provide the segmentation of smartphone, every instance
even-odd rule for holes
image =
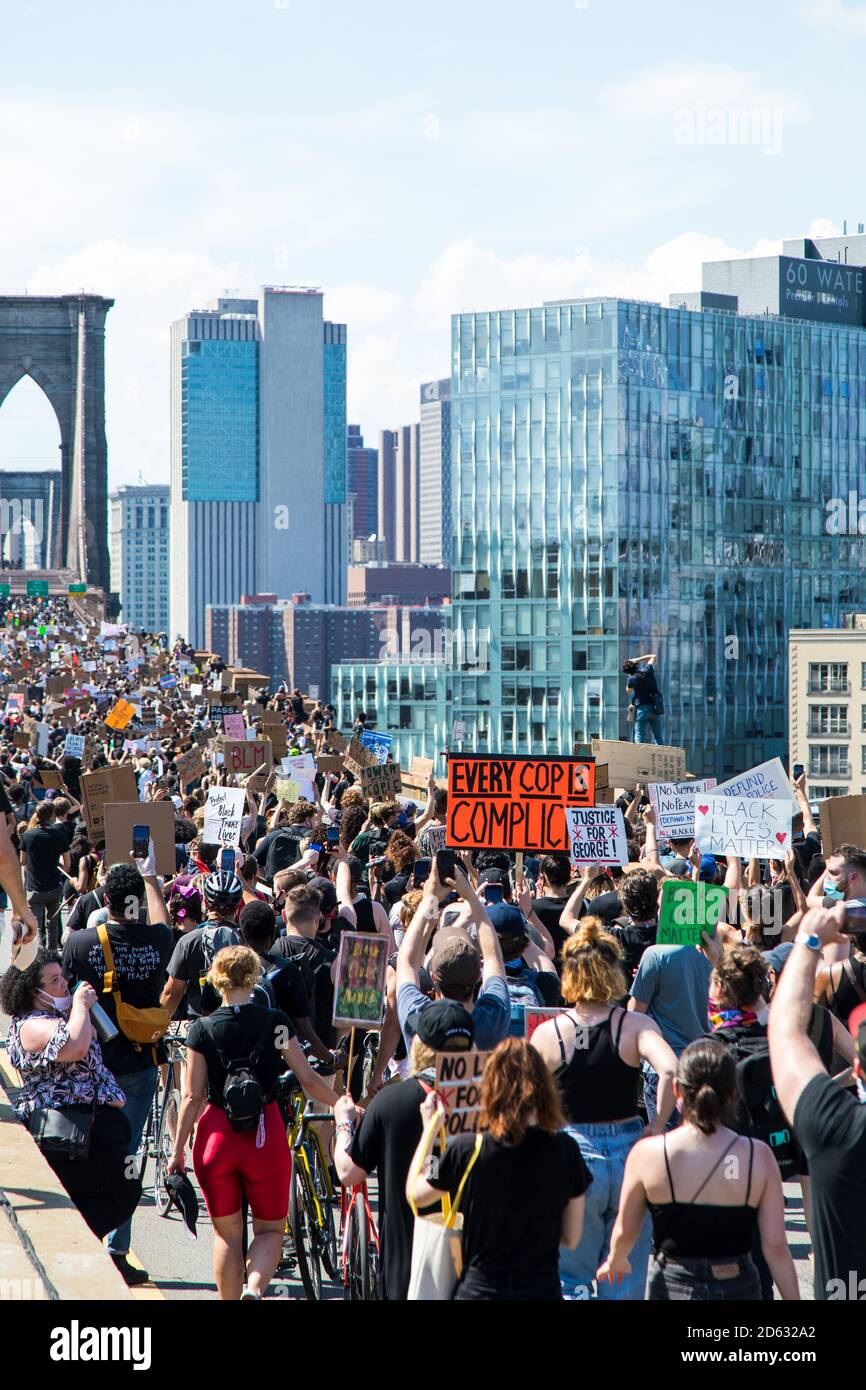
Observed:
[[[413,883],[415,888],[419,887],[429,878],[432,867],[432,861],[428,858],[420,858],[415,863],[413,870]]]
[[[799,778],[803,773],[805,769],[803,764],[798,763],[793,765],[793,776],[795,780]]]
[[[232,848],[225,848],[221,850],[219,864],[220,870],[224,872],[235,872],[235,850]]]
[[[132,853],[135,858],[139,859],[143,859],[147,858],[149,848],[150,832],[149,826],[145,825],[133,825],[132,830]]]
[[[487,882],[483,886],[484,901],[489,905],[502,903],[504,894],[502,885]]]
[[[436,862],[437,876],[442,883],[447,879],[453,880],[455,871],[455,853],[453,849],[443,849],[436,852]]]
[[[844,904],[846,916],[845,924],[839,927],[841,934],[849,936],[858,936],[866,933],[866,900],[859,898],[846,900]]]
[[[340,835],[340,830],[338,826],[329,826],[327,830],[327,841],[328,845],[336,845],[339,843]]]
[[[311,842],[308,847],[310,850],[314,851],[319,854],[322,853],[323,845],[320,843]]]
[[[371,868],[377,867],[386,862],[386,855],[382,855],[370,859],[367,866]]]
[[[452,925],[460,916],[460,908],[450,908],[442,914],[441,925],[444,928]]]

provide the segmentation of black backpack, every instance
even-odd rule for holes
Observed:
[[[747,1041],[730,1038],[725,1041],[735,1054],[738,1101],[738,1131],[753,1139],[761,1140],[771,1148],[784,1182],[805,1171],[805,1157],[791,1125],[785,1116],[778,1098],[772,1072],[767,1038],[756,1040],[756,1046],[749,1048]],[[820,1009],[814,1008],[808,1034],[818,1050],[824,1031],[824,1018]]]
[[[263,1054],[265,1046],[273,1037],[274,1025],[270,1014],[256,1045],[247,1057],[231,1060],[218,1048],[212,1029],[210,1031],[215,1050],[226,1073],[223,1084],[223,1109],[232,1128],[238,1132],[250,1131],[258,1125],[264,1107],[271,1098],[265,1091],[255,1069]]]
[[[275,979],[288,967],[279,964],[274,966],[261,976],[254,987],[252,994],[252,1001],[262,1007],[272,1010],[277,1010]]]

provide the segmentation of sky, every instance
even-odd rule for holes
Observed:
[[[110,483],[169,481],[169,324],[228,289],[253,293],[262,283],[321,286],[328,318],[349,324],[348,416],[374,445],[380,430],[417,419],[419,383],[450,372],[450,314],[603,292],[666,302],[669,292],[700,288],[701,261],[778,250],[783,238],[856,229],[866,212],[852,191],[860,169],[853,138],[863,128],[866,4],[845,0],[731,0],[717,6],[681,0],[451,0],[171,0],[0,0],[0,290],[98,291],[116,300],[107,320],[107,419]],[[58,460],[58,424],[38,387],[22,382],[0,407],[0,468],[53,466]]]

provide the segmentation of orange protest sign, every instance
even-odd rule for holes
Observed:
[[[111,729],[122,730],[127,726],[135,716],[135,708],[128,702],[122,699],[118,699],[115,704],[105,717],[105,722]]]
[[[564,808],[594,806],[595,765],[592,760],[570,757],[451,755],[448,759],[448,797],[447,846],[458,849],[501,849],[536,853],[568,850],[569,843]]]

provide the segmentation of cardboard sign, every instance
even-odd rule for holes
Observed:
[[[393,739],[392,735],[369,730],[365,730],[360,737],[360,743],[373,752],[380,766],[386,764],[392,751]]]
[[[852,844],[858,846],[866,846],[866,795],[833,797],[818,803],[821,838],[825,855],[836,852],[842,844]]]
[[[481,1105],[481,1086],[483,1074],[490,1053],[478,1051],[436,1053],[436,1088],[440,1095],[446,1110],[444,1125],[447,1137],[477,1132]]]
[[[344,759],[344,765],[347,771],[360,780],[361,773],[366,768],[377,767],[379,764],[374,752],[362,744],[358,738],[354,737],[351,742]]]
[[[84,812],[93,841],[103,840],[105,836],[105,807],[109,804],[135,801],[138,796],[138,789],[132,766],[128,763],[103,768],[84,774],[80,779]]]
[[[728,896],[727,887],[681,879],[676,881],[666,879],[662,885],[662,895],[656,944],[703,946],[702,932],[713,933]]]
[[[684,779],[686,771],[685,752],[683,748],[653,744],[638,744],[622,741],[592,739],[592,750],[597,762],[608,763],[609,785],[614,788],[634,786],[638,782],[658,782]]]
[[[67,732],[64,745],[64,755],[82,759],[84,752],[86,739],[84,735],[80,735]]]
[[[148,825],[155,849],[157,873],[166,877],[176,872],[175,827],[175,808],[171,800],[157,802],[109,803],[103,807],[106,846],[105,857],[108,866],[118,863],[134,863],[131,858],[133,825]]]
[[[656,816],[656,829],[658,836],[677,839],[691,838],[694,832],[695,810],[695,794],[712,790],[716,785],[715,777],[702,780],[679,783],[651,783],[648,789],[650,802]]]
[[[358,775],[358,780],[365,797],[372,802],[383,802],[393,800],[401,790],[402,784],[400,764],[389,763],[384,765],[373,764],[373,766],[361,769]]]
[[[795,802],[795,794],[779,758],[775,758],[717,786],[717,793],[740,798],[788,799]]]
[[[240,740],[246,739],[247,735],[247,731],[243,713],[224,713],[222,720],[224,732],[229,739]]]
[[[567,851],[570,845],[564,809],[594,806],[594,762],[574,757],[555,758],[450,754],[448,761],[448,846],[457,849],[502,849],[529,852]]]
[[[369,1029],[380,1029],[383,1017],[388,948],[388,941],[385,937],[368,933],[343,932],[340,941],[336,972],[332,1021],[336,1025],[363,1027]]]
[[[179,782],[182,790],[187,789],[190,785],[204,776],[205,770],[204,763],[200,749],[196,747],[178,756],[175,761]]]
[[[125,700],[118,699],[106,716],[104,721],[111,729],[122,730],[132,721],[136,712],[134,706]]]
[[[225,766],[232,775],[247,775],[264,767],[268,769],[272,766],[272,745],[269,738],[251,740],[244,739],[240,740],[224,739],[222,749]]]
[[[402,788],[409,795],[415,794],[426,801],[429,780],[433,773],[434,761],[426,758],[414,757],[408,770],[402,773]]]
[[[575,867],[587,864],[622,865],[628,863],[628,850],[623,813],[617,806],[605,807],[567,808],[565,813],[568,830],[570,862]]]
[[[342,774],[343,770],[343,761],[342,757],[335,755],[318,755],[315,759],[317,770],[322,776],[326,777],[330,774],[339,778]]]
[[[244,789],[225,787],[213,787],[209,789],[205,812],[203,838],[205,843],[237,847],[240,843],[240,833],[246,807],[246,793]]]
[[[791,842],[792,803],[788,800],[731,797],[719,792],[698,796],[695,811],[695,842],[703,853],[765,859],[782,859]]]
[[[65,789],[60,773],[56,769],[50,768],[40,769],[40,777],[43,785],[46,790],[55,790],[60,791]]]

